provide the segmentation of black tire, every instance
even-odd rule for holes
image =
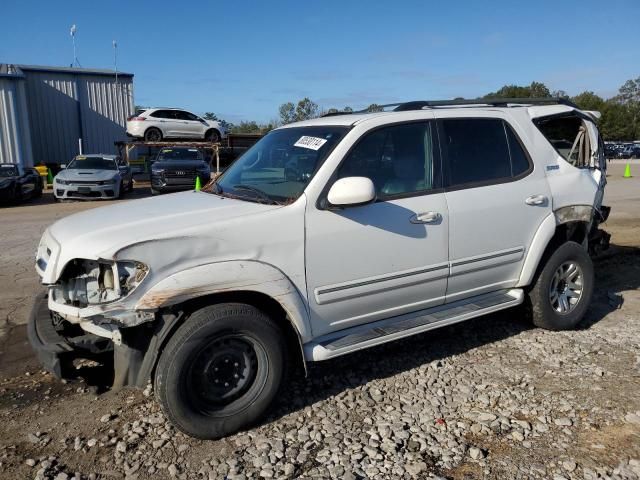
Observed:
[[[225,303],[205,307],[197,311],[186,320],[173,335],[162,353],[156,370],[154,383],[156,396],[169,420],[181,431],[196,438],[213,439],[231,434],[254,423],[261,417],[276,395],[285,376],[286,347],[284,337],[279,327],[265,314],[253,306],[237,303]]]
[[[128,192],[132,192],[134,188],[134,184],[133,179],[132,177],[129,182],[127,190]]]
[[[154,196],[160,195],[161,193],[160,191],[153,188],[151,188],[151,195]]]
[[[574,328],[582,319],[589,306],[593,292],[595,278],[592,261],[585,249],[576,242],[566,242],[558,247],[549,257],[539,271],[531,288],[528,293],[530,314],[533,322],[537,327],[553,330],[565,330]],[[573,273],[571,265],[577,266],[578,273]],[[570,280],[561,280],[565,273]]]
[[[214,129],[210,129],[212,130],[207,131],[205,135],[205,140],[209,142],[215,143],[219,142],[221,138],[220,133],[216,130]]]
[[[154,142],[161,141],[162,139],[162,132],[158,129],[154,127],[151,127],[146,130],[144,134],[144,140],[148,142]]]
[[[124,186],[124,182],[122,179],[120,183],[117,199],[121,199],[124,197],[125,191]]]

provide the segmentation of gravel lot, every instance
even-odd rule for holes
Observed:
[[[49,479],[254,478],[475,478],[640,479],[640,206],[640,178],[622,180],[622,165],[611,167],[606,201],[614,208],[606,229],[612,233],[613,248],[596,262],[597,285],[593,305],[578,331],[554,333],[532,328],[517,308],[330,361],[311,365],[308,378],[297,375],[262,425],[219,441],[196,441],[176,432],[164,419],[150,391],[128,390],[100,393],[98,374],[65,385],[40,370],[26,342],[24,324],[30,300],[39,285],[31,262],[40,235],[51,221],[75,211],[96,207],[96,203],[52,204],[47,196],[36,204],[0,209],[0,423],[0,477]],[[617,293],[623,297],[622,307],[616,308]]]

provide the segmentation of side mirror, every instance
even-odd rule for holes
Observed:
[[[64,164],[60,164],[60,169],[66,169],[66,166],[68,165]]]
[[[364,205],[375,201],[376,197],[375,187],[371,179],[364,177],[348,177],[337,180],[328,191],[327,200],[331,206],[344,207]]]

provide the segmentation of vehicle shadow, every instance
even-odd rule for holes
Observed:
[[[534,328],[530,322],[523,307],[517,307],[425,333],[327,361],[309,364],[307,378],[300,372],[296,373],[277,401],[264,424],[351,389],[365,385],[373,380],[391,377],[439,360],[443,360],[469,351],[479,347],[496,343]],[[588,330],[620,306],[611,300],[611,292],[640,289],[640,248],[612,245],[608,251],[595,261],[596,283],[592,304],[584,319],[578,326],[578,330]]]

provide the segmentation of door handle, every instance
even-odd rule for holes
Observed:
[[[413,215],[410,219],[410,222],[414,224],[432,224],[437,223],[443,218],[439,213],[430,211],[431,212],[426,212]]]
[[[536,205],[540,205],[544,204],[547,200],[547,197],[543,195],[533,195],[527,198],[526,198],[525,202],[527,205],[531,205],[535,206]]]

